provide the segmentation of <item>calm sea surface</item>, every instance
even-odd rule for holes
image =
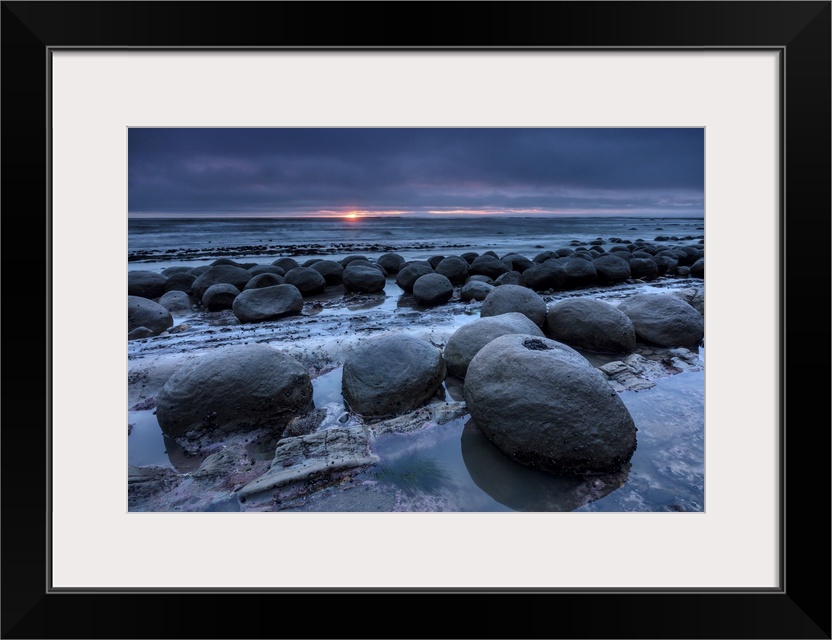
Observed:
[[[598,238],[631,241],[641,239],[652,242],[658,237],[700,239],[704,237],[704,220],[700,218],[552,217],[466,217],[451,218],[366,217],[350,220],[341,218],[317,219],[284,218],[198,219],[129,219],[128,251],[131,262],[151,262],[159,260],[207,260],[222,254],[244,255],[250,258],[273,256],[289,252],[299,257],[327,254],[336,257],[360,251],[370,257],[389,251],[398,251],[408,259],[433,256],[440,250],[452,248],[477,251],[493,250],[501,255],[513,251],[528,254],[567,245],[573,240],[588,242]]]

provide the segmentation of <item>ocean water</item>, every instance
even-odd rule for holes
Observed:
[[[601,238],[609,243],[610,238],[631,242],[641,239],[652,243],[657,237],[675,238],[657,244],[691,244],[704,238],[704,220],[699,218],[583,217],[541,217],[458,216],[451,218],[365,217],[353,219],[339,218],[272,218],[130,219],[128,225],[128,258],[131,269],[146,268],[147,262],[163,262],[169,265],[206,263],[218,257],[274,258],[287,255],[302,259],[324,255],[339,259],[351,253],[361,253],[371,258],[387,251],[397,251],[407,259],[419,259],[442,253],[492,250],[501,255],[512,252],[533,256],[542,251],[568,246],[571,241],[588,242]]]

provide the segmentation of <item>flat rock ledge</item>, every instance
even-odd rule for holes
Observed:
[[[277,501],[293,497],[312,488],[335,482],[347,472],[367,467],[380,461],[370,450],[368,436],[363,427],[346,428],[332,428],[306,435],[284,439],[279,442],[270,469],[237,492],[237,499],[246,510],[255,510],[259,507],[272,508]]]
[[[632,354],[620,360],[613,361],[599,367],[600,372],[604,374],[615,391],[640,391],[654,387],[658,379],[686,371],[699,371],[703,369],[703,363],[697,354],[684,348],[658,349],[646,352],[647,356],[638,353]]]
[[[464,402],[455,402],[443,403],[435,402],[404,415],[379,422],[375,422],[368,426],[372,436],[382,435],[388,433],[408,433],[438,425],[442,425],[467,414],[468,410]]]

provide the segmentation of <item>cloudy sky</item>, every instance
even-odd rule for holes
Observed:
[[[493,214],[506,215],[605,215],[704,216],[704,129],[417,128],[180,128],[134,128],[129,130],[129,212],[131,216],[317,216]]]

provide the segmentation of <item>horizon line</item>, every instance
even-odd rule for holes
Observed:
[[[288,214],[226,213],[132,213],[128,212],[128,218],[139,219],[236,219],[323,219],[327,220],[342,219],[350,220],[373,219],[398,219],[419,218],[426,219],[449,218],[525,218],[529,219],[540,218],[626,218],[645,219],[664,218],[704,220],[705,215],[689,214],[648,213],[639,214],[633,213],[495,213],[474,212],[444,213],[407,213],[403,214],[373,213],[350,214],[346,212],[341,214]]]

